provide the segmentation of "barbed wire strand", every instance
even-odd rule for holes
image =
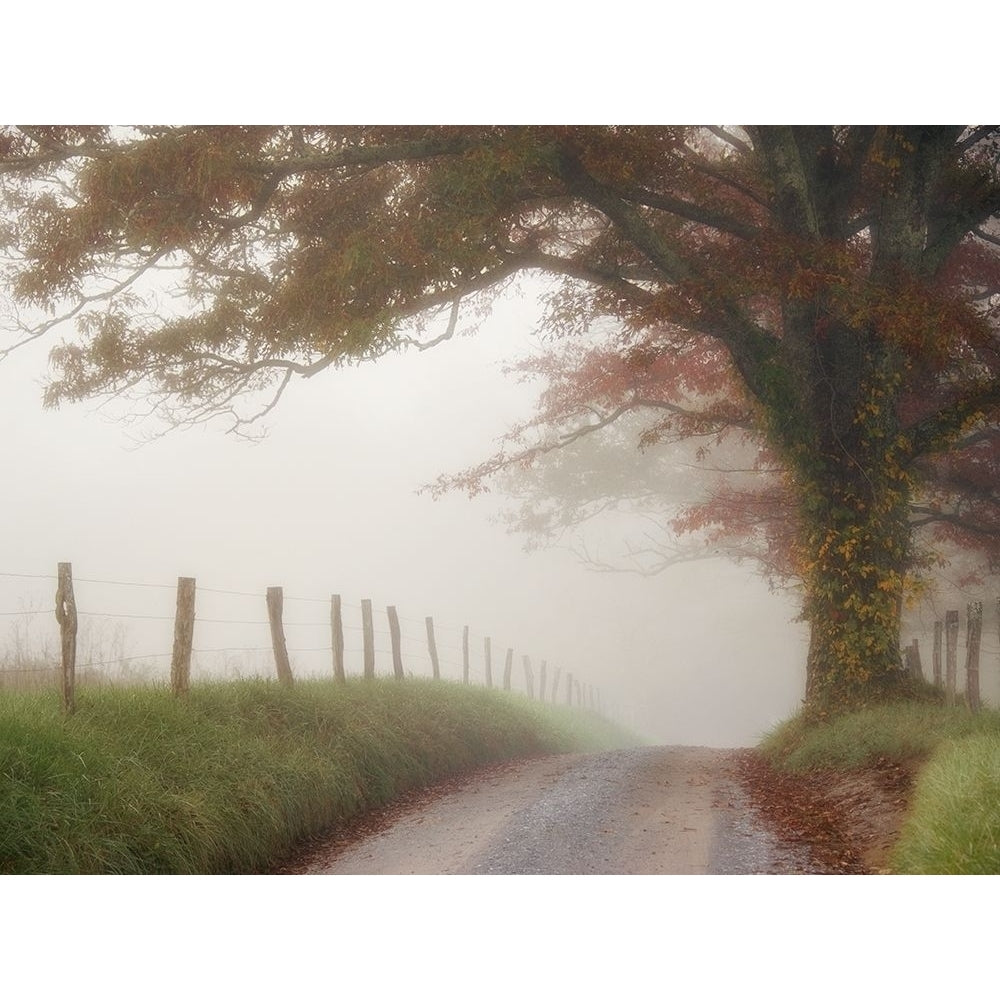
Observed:
[[[74,582],[96,585],[175,590],[177,584],[75,577]],[[80,617],[130,620],[175,621],[175,615],[154,615],[130,613],[95,612],[78,610]],[[478,646],[488,636],[465,625],[459,626],[446,621],[434,620],[435,636],[444,633],[464,634],[468,630],[470,644],[474,639]],[[271,624],[269,620],[202,618],[196,617],[196,623],[207,624],[253,626],[258,627]],[[196,589],[201,593],[248,598],[259,600],[267,595],[261,593],[200,586]],[[58,580],[58,576],[51,574],[31,574],[0,571],[0,578]],[[54,615],[55,609],[42,610],[22,609],[18,611],[0,612],[1,617]],[[313,622],[281,622],[284,628],[329,627],[329,621]],[[284,595],[284,600],[328,605],[331,599]],[[165,653],[125,658],[80,666],[97,665],[146,658],[169,656]],[[423,645],[424,640],[409,634],[401,635],[401,641],[411,646],[418,644]],[[425,625],[427,621],[398,614],[399,621],[418,626]],[[228,647],[218,651],[267,651],[268,647]],[[462,651],[458,645],[436,642],[438,650]],[[341,607],[353,610],[361,610],[361,604],[342,601]],[[363,630],[363,626],[342,623],[342,629],[355,632]],[[327,651],[330,647],[309,647],[295,652]],[[382,637],[391,636],[391,632],[376,628],[373,634]],[[495,643],[495,649],[509,648],[493,636],[489,636]],[[372,608],[373,613],[385,614],[389,606]],[[390,651],[378,648],[375,653],[391,655]],[[447,665],[458,666],[452,660]]]

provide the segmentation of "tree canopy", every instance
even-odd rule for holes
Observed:
[[[972,503],[980,523],[996,512],[992,482],[985,483],[1000,404],[997,346],[1000,130],[993,126],[493,127],[21,127],[0,132],[8,276],[15,301],[48,317],[23,321],[22,337],[31,338],[69,321],[74,333],[54,349],[48,403],[140,390],[183,420],[229,414],[236,428],[255,416],[238,405],[247,392],[266,391],[265,411],[292,377],[450,336],[459,320],[522,274],[545,274],[551,283],[543,326],[553,338],[573,337],[604,321],[617,330],[605,385],[618,378],[624,405],[648,397],[664,414],[663,432],[695,431],[715,424],[744,425],[765,444],[780,470],[797,522],[791,555],[805,588],[804,614],[811,628],[806,701],[819,714],[890,693],[898,683],[900,608],[913,560],[914,505],[964,531]],[[158,272],[174,277],[174,300],[152,301]]]

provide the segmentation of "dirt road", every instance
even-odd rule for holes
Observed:
[[[312,850],[283,871],[304,874],[714,874],[799,873],[816,871],[803,847],[781,844],[757,818],[735,776],[732,752],[705,748],[659,747],[585,755],[575,754],[518,762],[482,771],[462,781],[428,793],[401,808],[388,811],[378,828],[359,839],[336,838]]]

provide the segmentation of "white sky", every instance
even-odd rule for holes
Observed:
[[[87,649],[110,651],[115,628],[126,629],[128,655],[170,652],[174,585],[178,575],[197,577],[199,590],[230,590],[261,595],[259,599],[200,594],[199,617],[262,621],[266,586],[282,585],[288,597],[312,598],[314,603],[285,602],[289,644],[294,650],[328,646],[328,597],[343,595],[349,670],[360,670],[357,605],[367,596],[376,606],[376,627],[385,630],[384,607],[395,603],[403,620],[405,667],[417,675],[429,673],[423,618],[435,617],[446,677],[460,677],[461,627],[470,625],[473,677],[483,677],[483,636],[492,637],[494,678],[501,675],[506,647],[515,648],[514,686],[522,685],[522,654],[573,675],[601,690],[602,701],[649,737],[664,742],[745,745],[795,709],[802,693],[803,632],[789,623],[796,610],[747,571],[720,560],[679,566],[656,578],[599,574],[584,569],[568,551],[554,550],[524,555],[521,540],[490,521],[497,499],[452,495],[436,501],[416,490],[442,472],[457,471],[487,456],[510,423],[529,412],[534,391],[501,374],[502,360],[531,349],[536,306],[531,297],[506,299],[478,334],[433,349],[329,373],[296,385],[268,418],[268,437],[251,445],[210,427],[181,431],[136,447],[137,429],[110,420],[89,403],[43,412],[39,384],[47,350],[33,348],[0,364],[0,384],[11,431],[0,440],[0,457],[9,473],[4,490],[0,573],[54,574],[58,561],[70,561],[78,579],[164,584],[163,589],[77,585],[80,611],[161,616],[165,620],[90,619]],[[200,622],[194,644],[199,649],[268,647],[266,626],[229,627]],[[52,582],[0,577],[0,612],[51,608]],[[32,620],[31,642],[56,648],[55,619],[40,614]],[[299,674],[328,670],[327,653],[292,655]],[[246,654],[238,669],[270,668],[268,654]],[[0,629],[10,628],[25,628],[25,618],[0,615]],[[222,669],[224,659],[202,657],[202,668]],[[376,669],[389,673],[392,661],[380,654]],[[169,660],[158,659],[158,676],[166,676]]]

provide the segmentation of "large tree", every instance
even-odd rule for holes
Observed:
[[[545,324],[553,336],[572,336],[605,319],[618,325],[620,352],[641,366],[669,365],[680,356],[716,369],[721,356],[739,389],[733,396],[784,471],[798,526],[795,553],[811,631],[807,701],[818,714],[891,692],[897,680],[900,608],[911,558],[911,505],[926,467],[987,430],[1000,414],[997,340],[996,217],[1000,207],[997,130],[993,127],[551,127],[263,127],[9,128],[0,137],[12,293],[20,304],[48,311],[44,323],[24,322],[28,339],[68,319],[76,332],[52,353],[58,372],[47,393],[49,403],[139,389],[183,420],[229,413],[237,425],[256,414],[238,409],[244,392],[281,391],[291,378],[453,333],[464,305],[500,290],[522,273],[545,273],[553,282]],[[167,311],[148,306],[158,270],[175,277],[179,297]],[[442,332],[424,323],[442,309],[449,320]]]

